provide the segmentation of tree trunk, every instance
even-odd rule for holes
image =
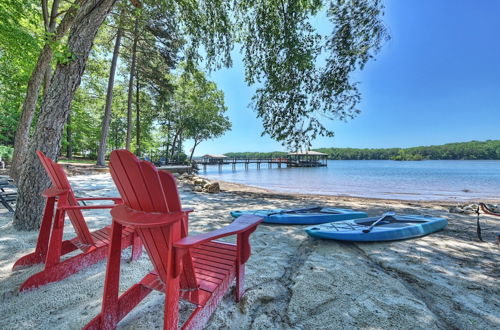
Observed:
[[[177,145],[176,147],[177,141],[177,140],[180,134],[180,130],[175,133],[174,138],[172,144],[171,154],[171,158],[172,160],[174,156],[176,151]]]
[[[140,139],[140,110],[140,89],[139,80],[139,76],[137,73],[136,86],[136,154],[139,158],[141,156]]]
[[[182,130],[179,136],[177,150],[177,163],[179,163],[179,158],[182,151],[182,145],[183,141]]]
[[[40,90],[40,88],[47,70],[50,66],[52,55],[52,50],[49,45],[45,45],[43,48],[36,65],[29,80],[25,99],[23,104],[21,117],[17,127],[15,138],[14,149],[10,174],[11,178],[18,182],[19,176],[25,157],[26,151],[28,147],[30,130],[33,119]]]
[[[189,159],[189,163],[192,163],[192,159],[194,154],[195,149],[197,146],[201,141],[199,143],[196,138],[195,140],[194,138],[194,145],[191,152]]]
[[[32,141],[30,145],[24,166],[18,182],[18,199],[13,222],[15,229],[26,230],[38,229],[44,205],[44,199],[41,195],[42,191],[49,186],[49,180],[42,166],[37,158],[35,151],[39,150],[45,153],[50,159],[56,159],[60,149],[60,144],[65,122],[70,111],[71,102],[80,83],[95,36],[100,26],[110,11],[116,0],[107,0],[95,1],[87,0],[80,5],[70,32],[67,44],[72,57],[68,63],[59,63],[53,75],[50,86],[42,103],[41,111]]]
[[[129,79],[129,84],[127,106],[127,124],[126,145],[126,149],[130,151],[130,146],[132,135],[132,109],[133,97],[134,77],[136,69],[137,41],[138,43],[138,18],[136,18],[134,25],[134,37],[132,49],[132,56],[130,72]]]
[[[44,46],[40,54],[35,67],[28,83],[26,95],[22,108],[22,114],[16,131],[13,157],[10,175],[17,183],[23,165],[25,160],[29,142],[29,135],[42,82],[46,74],[50,74],[51,70],[52,49],[47,42]],[[79,6],[82,1],[79,0],[69,8],[56,30],[55,25],[57,15],[53,14],[48,25],[49,32],[53,32],[55,28],[55,34],[52,40],[53,42],[61,40],[73,23]],[[57,12],[58,1],[53,3],[52,12]]]
[[[73,141],[72,137],[71,118],[71,114],[69,114],[66,126],[67,147],[66,154],[67,159],[71,160],[73,157]]]
[[[107,91],[105,109],[103,118],[102,123],[101,138],[98,151],[97,160],[97,166],[105,166],[105,158],[107,147],[107,140],[111,118],[111,113],[113,93],[114,82],[121,41],[122,29],[118,28],[113,54],[109,77]]]
[[[167,132],[166,149],[166,153],[165,155],[167,163],[170,157],[169,149],[170,147],[170,132],[171,128],[170,126],[170,122],[168,119],[167,124]]]
[[[43,89],[43,95],[44,97],[47,93],[48,89],[50,85],[50,81],[52,73],[52,68],[49,61],[49,64],[46,69],[44,76]]]

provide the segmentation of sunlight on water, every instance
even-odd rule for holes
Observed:
[[[206,171],[201,168],[199,174],[208,178],[260,187],[282,192],[352,196],[412,200],[432,200],[461,201],[473,199],[491,199],[500,200],[500,161],[444,161],[440,160],[430,161],[407,161],[403,162],[379,160],[366,160],[354,161],[346,160],[344,161],[328,161],[328,167],[312,168],[278,168],[275,164],[271,170],[267,164],[262,164],[259,171],[254,163],[247,171],[242,164],[232,170],[231,165],[224,165],[221,172],[217,166],[208,166]]]

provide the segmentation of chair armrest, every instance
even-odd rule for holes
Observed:
[[[182,211],[183,212],[188,214],[195,211],[193,210],[195,209],[189,208],[183,208]]]
[[[250,230],[253,231],[263,220],[264,218],[253,215],[244,215],[239,217],[235,220],[229,225],[220,229],[210,232],[202,234],[187,237],[180,240],[174,243],[174,247],[179,248],[188,248],[219,238],[242,233]]]
[[[138,227],[157,227],[166,225],[166,224],[181,220],[184,218],[187,213],[182,211],[181,212],[159,213],[147,212],[143,212],[131,209],[123,204],[113,206],[111,213],[113,219],[123,225],[126,225]]]
[[[51,187],[42,192],[42,196],[49,198],[52,197],[56,197],[64,195],[65,195],[70,191],[67,189],[60,189],[53,187]]]
[[[76,198],[77,201],[101,201],[110,200],[114,202],[115,204],[119,204],[123,203],[122,199],[118,197],[93,197],[91,198]],[[113,204],[112,206],[114,206]]]
[[[78,206],[58,206],[58,209],[67,211],[68,210],[81,210],[100,209],[108,209],[112,208],[116,206],[115,204],[111,204],[109,205],[98,205]]]

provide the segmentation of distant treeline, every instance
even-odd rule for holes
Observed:
[[[341,160],[421,160],[427,159],[438,160],[472,160],[476,159],[487,160],[500,160],[500,140],[489,140],[485,141],[474,141],[458,143],[451,143],[442,145],[430,146],[424,146],[408,148],[390,148],[368,149],[346,148],[322,148],[313,150],[328,154],[328,159]],[[268,153],[250,152],[240,152],[236,153],[228,153],[225,155],[229,157],[246,158],[244,157],[252,158],[256,157],[263,158],[285,156],[287,152],[272,152]]]

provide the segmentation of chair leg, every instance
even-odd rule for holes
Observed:
[[[77,255],[61,262],[50,267],[46,267],[44,270],[29,277],[20,287],[20,291],[36,288],[43,285],[61,280],[105,258],[107,251],[105,247],[101,247],[90,252]]]
[[[60,263],[61,252],[62,248],[62,241],[64,226],[64,222],[65,212],[57,209],[52,225],[52,229],[50,237],[49,246],[50,247],[47,252],[45,263],[46,267],[51,267],[59,263]]]
[[[118,312],[119,283],[120,273],[121,246],[122,232],[123,226],[113,220],[111,232],[111,239],[108,254],[108,259],[105,278],[104,290],[101,315],[101,329],[114,329],[119,321]]]
[[[179,280],[179,276],[176,278],[171,278],[168,282],[166,290],[165,304],[164,309],[164,330],[169,330],[178,329],[179,317],[179,299],[180,291]]]
[[[245,268],[245,264],[241,264],[236,266],[236,280],[235,297],[234,297],[236,302],[240,301],[243,295],[244,291],[244,284]]]
[[[38,239],[37,240],[37,244],[34,252],[24,256],[17,260],[13,266],[14,271],[17,268],[31,265],[44,262],[46,258],[48,249],[50,236],[51,226],[53,219],[54,208],[55,202],[55,198],[48,198],[45,208],[44,213],[42,220]]]

